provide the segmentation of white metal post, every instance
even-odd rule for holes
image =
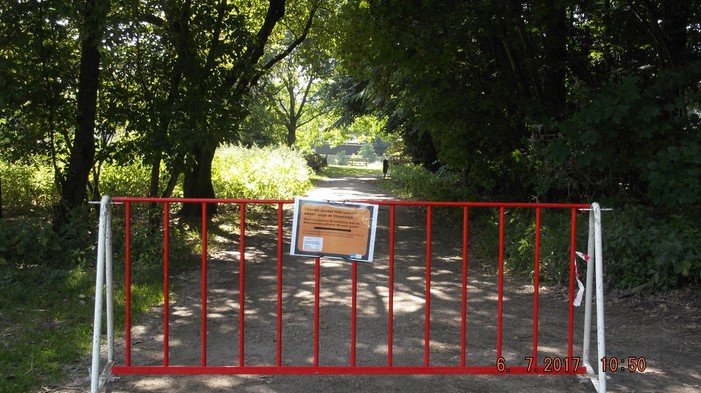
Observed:
[[[103,292],[103,288],[105,280],[105,256],[107,221],[107,212],[110,200],[108,196],[103,196],[100,205],[100,215],[98,231],[98,241],[96,271],[95,298],[94,313],[92,359],[92,364],[90,377],[91,379],[91,393],[97,393],[99,388],[100,366],[100,349],[101,331]]]
[[[585,365],[591,365],[589,357],[590,349],[591,326],[591,322],[593,290],[592,284],[593,282],[595,258],[594,253],[594,212],[590,210],[589,217],[588,244],[587,252],[589,259],[586,265],[585,307],[583,341],[583,347],[582,360]]]
[[[602,228],[601,209],[598,203],[593,203],[592,207],[594,214],[595,259],[596,287],[597,329],[597,344],[598,348],[597,359],[598,371],[599,393],[606,393],[606,374],[600,360],[606,357],[605,348],[605,334],[604,311],[603,264],[602,237]]]
[[[114,359],[114,327],[113,274],[113,255],[112,250],[113,246],[112,237],[112,211],[111,204],[108,203],[106,219],[106,246],[105,250],[106,272],[105,276],[106,278],[106,303],[107,345],[107,368],[112,366]]]

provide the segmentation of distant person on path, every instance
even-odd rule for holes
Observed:
[[[383,159],[383,169],[382,167],[383,175],[383,179],[385,179],[388,171],[389,166],[389,162],[387,158]]]

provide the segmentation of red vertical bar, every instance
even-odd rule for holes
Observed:
[[[277,338],[276,345],[276,363],[279,368],[282,364],[282,285],[282,274],[283,252],[283,203],[278,203],[278,222],[277,255],[277,323],[276,334]]]
[[[207,363],[207,298],[207,204],[202,202],[202,214],[201,223],[202,229],[201,250],[201,365],[204,367]]]
[[[532,354],[536,367],[538,363],[538,340],[539,318],[539,291],[540,269],[541,224],[541,208],[536,208],[535,217],[535,245],[534,268],[534,293],[533,316],[533,331]]]
[[[351,366],[356,366],[356,347],[357,315],[357,262],[352,262],[352,304],[351,327],[351,347],[350,362]]]
[[[315,281],[314,304],[314,319],[313,346],[314,368],[319,366],[319,312],[320,301],[319,297],[320,289],[320,259],[318,256],[315,260]]]
[[[245,342],[245,325],[244,321],[245,311],[245,214],[246,204],[241,202],[240,207],[240,236],[239,243],[240,263],[239,272],[240,270],[239,279],[239,366],[243,367],[245,354],[244,348]]]
[[[387,361],[390,368],[393,364],[393,308],[394,286],[394,262],[395,254],[394,256],[395,240],[395,205],[390,205],[389,226],[389,289],[388,312],[388,346],[387,353],[388,359]]]
[[[465,368],[466,362],[466,335],[467,331],[466,327],[467,321],[467,283],[468,261],[468,248],[469,226],[469,211],[468,207],[464,207],[463,216],[463,227],[462,250],[462,287],[461,310],[461,350],[460,365]]]
[[[126,201],[125,204],[125,294],[126,298],[125,311],[125,340],[126,344],[125,351],[125,366],[131,366],[131,235],[131,202]]]
[[[577,209],[572,207],[571,212],[570,245],[570,266],[569,283],[568,328],[568,358],[572,360],[573,354],[573,343],[574,321],[574,304],[573,306],[574,298],[575,274],[576,238],[576,219]]]
[[[497,333],[496,354],[497,358],[502,357],[502,342],[503,334],[502,336],[503,324],[503,302],[504,258],[504,234],[505,230],[504,226],[504,207],[500,207],[499,216],[499,249],[498,272],[498,293],[497,316]]]
[[[431,276],[431,260],[432,226],[432,207],[427,205],[426,226],[426,272],[425,307],[424,345],[424,366],[429,366],[430,360],[430,314],[431,298],[430,294]]]
[[[163,208],[163,230],[164,234],[163,247],[163,293],[164,297],[163,320],[164,329],[163,342],[163,366],[169,366],[169,203],[164,201]]]

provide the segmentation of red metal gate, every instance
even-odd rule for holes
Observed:
[[[116,375],[173,374],[503,374],[586,374],[586,368],[573,353],[574,329],[575,260],[577,212],[591,207],[587,204],[457,202],[361,201],[385,206],[389,211],[388,237],[389,241],[388,259],[387,358],[384,365],[357,365],[357,302],[358,268],[356,263],[352,263],[352,289],[350,335],[350,358],[347,366],[319,365],[320,259],[316,257],[314,272],[313,365],[283,365],[282,341],[283,319],[283,207],[294,202],[288,200],[205,199],[116,197],[111,201],[124,204],[125,220],[125,289],[126,299],[124,364],[112,366],[111,372]],[[235,204],[239,206],[240,221],[238,311],[238,363],[226,366],[210,366],[207,360],[207,207],[208,203]],[[201,208],[201,270],[200,363],[186,366],[169,364],[169,321],[169,248],[170,206],[176,203],[200,204]],[[155,366],[133,365],[132,360],[131,281],[132,205],[157,202],[163,209],[163,349],[162,364]],[[276,319],[276,348],[275,363],[268,365],[250,365],[245,363],[245,287],[246,207],[252,205],[268,205],[277,209],[277,292]],[[425,208],[426,225],[423,354],[423,364],[414,366],[396,365],[394,361],[394,290],[396,211],[398,207],[414,207]],[[432,216],[434,207],[450,207],[462,209],[462,238],[460,359],[456,365],[432,365],[430,359],[431,317]],[[490,208],[499,210],[498,269],[497,284],[498,290],[495,346],[496,354],[493,364],[470,364],[466,358],[468,257],[469,231],[469,214],[471,208]],[[506,209],[528,209],[534,211],[535,229],[534,278],[532,332],[532,363],[525,366],[506,363],[502,354],[503,326],[505,229],[505,213]],[[544,209],[570,210],[569,276],[569,301],[567,331],[567,356],[561,366],[548,368],[539,363],[539,298],[541,226],[541,214]]]

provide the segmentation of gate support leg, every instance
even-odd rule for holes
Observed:
[[[599,393],[606,393],[606,374],[601,365],[600,359],[606,357],[605,348],[604,298],[603,281],[603,266],[601,209],[598,203],[592,203],[589,219],[588,250],[589,260],[587,266],[584,327],[582,360],[587,370],[587,375],[590,379]],[[595,275],[597,338],[597,365],[598,375],[595,374],[590,359],[592,296],[594,274]]]
[[[100,216],[98,234],[98,241],[96,271],[95,301],[94,312],[92,360],[92,364],[90,377],[91,381],[91,393],[97,393],[106,380],[113,362],[114,344],[113,301],[112,254],[111,217],[110,197],[103,196],[100,203]],[[103,289],[106,293],[106,308],[107,336],[107,362],[101,376],[100,372],[100,357],[103,299]]]

